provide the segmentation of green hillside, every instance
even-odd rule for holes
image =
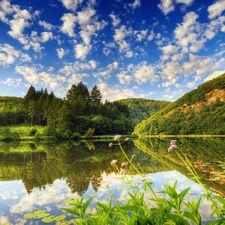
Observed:
[[[131,121],[132,126],[135,127],[137,124],[153,115],[160,110],[166,106],[171,102],[167,101],[151,100],[149,100],[141,98],[131,98],[127,99],[119,100],[118,102],[122,103],[128,106],[129,113],[129,117]]]
[[[149,118],[143,121],[136,126],[134,130],[134,134],[149,135],[157,135],[161,134],[168,135],[175,135],[180,134],[184,135],[189,134],[197,134],[201,135],[203,134],[220,135],[225,134],[225,74],[220,76],[202,84],[198,88],[187,93],[176,101],[171,103],[164,108],[159,111]]]

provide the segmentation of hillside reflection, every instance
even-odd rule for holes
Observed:
[[[101,182],[103,173],[107,175],[117,171],[110,164],[112,159],[118,159],[118,165],[126,160],[118,146],[109,147],[109,142],[90,142],[68,143],[63,143],[55,145],[27,144],[1,144],[0,149],[0,181],[22,180],[26,188],[27,193],[31,193],[34,188],[44,189],[46,185],[52,184],[56,179],[63,179],[66,183],[72,193],[78,193],[80,196],[84,194],[90,186],[97,192]],[[221,138],[181,138],[176,140],[186,155],[194,165],[200,176],[203,176],[204,182],[208,189],[218,192],[220,195],[225,196],[225,139]],[[167,152],[171,138],[157,139],[159,138],[153,138],[149,139],[138,139],[131,142],[126,142],[123,146],[129,157],[136,155],[134,162],[137,166],[140,165],[144,173],[150,173],[163,172],[175,170],[190,178],[191,177],[188,171],[176,154]],[[129,174],[136,174],[130,167]]]
[[[43,189],[47,184],[51,184],[58,179],[63,179],[73,194],[76,192],[80,195],[84,195],[90,184],[97,193],[102,177],[101,178],[102,173],[109,174],[115,172],[110,163],[112,159],[117,159],[119,164],[126,160],[118,146],[113,146],[113,148],[109,148],[108,142],[81,142],[79,143],[64,143],[56,145],[35,145],[33,144],[31,149],[30,144],[15,146],[8,145],[8,148],[5,147],[0,149],[0,181],[21,180],[24,184],[28,193],[31,193],[34,188]],[[130,158],[134,153],[136,156],[134,162],[141,164],[145,172],[147,173],[159,171],[164,171],[165,167],[161,163],[154,159],[149,155],[140,151],[134,146],[132,142],[125,143],[124,148]],[[130,172],[133,173],[132,169]]]
[[[199,175],[203,178],[203,182],[207,188],[225,197],[225,139],[217,137],[218,138],[196,138],[176,138],[179,147],[193,164]],[[138,139],[134,141],[135,146],[139,149],[148,154],[153,158],[156,159],[164,165],[172,170],[178,171],[188,177],[192,178],[189,171],[175,152],[168,153],[167,149],[168,149],[171,138],[152,138],[150,139]]]

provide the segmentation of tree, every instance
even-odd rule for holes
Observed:
[[[100,91],[97,87],[96,85],[92,88],[91,92],[90,97],[93,102],[95,102],[100,103],[102,98],[102,95]]]
[[[27,109],[28,109],[30,100],[34,100],[35,102],[36,98],[36,93],[35,89],[31,84],[30,88],[29,88],[27,93],[24,97],[24,103]]]
[[[72,101],[79,100],[89,100],[90,98],[90,94],[86,85],[85,85],[81,82],[80,81],[77,85],[76,87],[76,85],[72,85],[70,89],[67,91],[66,95],[66,99],[69,100],[74,100]]]

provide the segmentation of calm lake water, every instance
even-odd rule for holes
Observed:
[[[116,159],[118,165],[127,160],[124,156],[118,146],[109,147],[110,140],[102,142],[83,141],[85,142],[61,143],[56,145],[52,145],[28,143],[0,143],[0,224],[10,224],[14,225],[31,224],[43,224],[40,219],[25,219],[23,215],[30,212],[34,212],[37,209],[42,209],[53,215],[59,215],[64,214],[60,208],[69,206],[63,201],[71,197],[83,197],[87,199],[93,196],[95,201],[106,202],[110,199],[109,191],[104,188],[108,183],[110,188],[120,202],[127,198],[127,191],[123,188],[124,184],[115,168],[110,165],[111,160]],[[154,190],[162,190],[165,183],[172,184],[178,179],[177,191],[181,190],[191,186],[190,197],[198,196],[204,193],[201,187],[196,183],[190,180],[190,175],[187,168],[183,167],[181,162],[176,154],[167,152],[171,138],[157,139],[159,138],[152,138],[150,139],[140,139],[124,143],[123,147],[129,157],[135,154],[134,163],[138,168],[142,169],[148,180],[154,181]],[[194,165],[200,176],[204,176],[204,183],[208,189],[224,197],[225,195],[225,138],[179,138],[177,143]],[[204,222],[212,220],[210,205],[207,201],[204,201],[200,209]],[[128,175],[132,175],[137,182],[141,182],[141,177],[130,167]],[[90,210],[95,211],[95,206],[91,205]]]

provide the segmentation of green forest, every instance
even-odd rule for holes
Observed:
[[[14,125],[25,125],[47,127],[44,131],[46,136],[55,136],[60,139],[67,139],[73,137],[77,137],[80,135],[86,135],[86,137],[94,135],[117,134],[131,134],[136,124],[147,118],[160,109],[164,108],[170,102],[162,101],[157,101],[141,99],[128,99],[111,102],[108,101],[102,102],[102,95],[97,86],[95,85],[90,91],[81,81],[76,85],[72,85],[63,99],[56,97],[53,92],[48,93],[47,89],[36,90],[34,86],[30,86],[24,98],[2,96],[0,99],[0,126],[6,127]],[[36,129],[30,129],[30,136],[39,135]],[[2,132],[6,133],[9,131],[5,128]]]
[[[193,134],[198,135],[225,135],[225,74],[220,76],[202,84],[198,88],[187,93],[176,101],[171,103],[147,119],[139,123],[135,128],[134,133],[140,135],[189,135]]]

